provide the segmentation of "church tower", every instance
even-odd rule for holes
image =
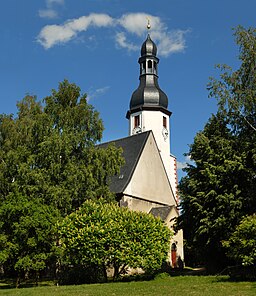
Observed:
[[[140,78],[139,76],[140,83],[137,89],[133,93],[130,102],[130,108],[126,116],[129,121],[129,135],[132,136],[132,135],[146,131],[152,130],[166,171],[174,194],[177,200],[177,183],[176,162],[176,158],[170,154],[170,129],[169,120],[172,113],[168,109],[168,97],[160,88],[158,82],[158,66],[159,60],[157,56],[157,49],[156,45],[152,40],[149,34],[148,34],[147,38],[142,45],[141,50],[141,56],[138,61],[140,68]]]

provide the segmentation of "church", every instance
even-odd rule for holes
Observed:
[[[138,61],[140,68],[140,83],[137,89],[133,93],[131,97],[130,104],[126,117],[129,121],[129,136],[99,145],[105,147],[110,143],[114,142],[116,146],[122,148],[125,164],[121,167],[120,174],[111,178],[110,185],[111,191],[115,193],[120,206],[130,208],[131,210],[147,212],[162,219],[168,227],[172,228],[175,220],[179,214],[178,205],[177,176],[176,159],[170,152],[170,127],[169,120],[172,113],[168,109],[168,97],[160,88],[158,82],[158,66],[159,60],[157,56],[157,47],[148,33],[147,38],[141,48],[141,55]],[[170,248],[169,261],[172,267],[177,267],[179,262],[184,259],[183,250],[183,238],[182,229],[172,237]]]

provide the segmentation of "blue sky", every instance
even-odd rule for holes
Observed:
[[[147,17],[150,18],[152,26],[151,35],[158,47],[160,60],[159,69],[159,85],[169,98],[169,110],[173,112],[171,119],[171,152],[176,155],[180,168],[186,160],[183,154],[188,151],[188,145],[192,143],[196,133],[203,128],[210,115],[216,111],[216,100],[208,98],[206,87],[209,77],[219,75],[214,66],[219,63],[225,63],[236,69],[239,65],[237,57],[238,53],[232,34],[232,29],[238,25],[256,27],[256,0],[132,0],[2,0],[0,12],[0,36],[1,40],[0,55],[0,113],[16,113],[16,103],[27,94],[36,95],[40,100],[50,94],[52,89],[58,87],[58,83],[66,79],[79,85],[83,92],[88,94],[89,102],[99,111],[105,127],[103,141],[128,136],[128,122],[125,117],[132,92],[137,88],[139,81],[139,66],[137,62],[140,54],[140,47],[147,35],[146,29]]]

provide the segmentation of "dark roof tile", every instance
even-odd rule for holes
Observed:
[[[106,147],[113,142],[117,147],[121,147],[123,150],[123,156],[125,160],[125,164],[120,168],[120,174],[112,177],[110,184],[110,191],[117,193],[121,193],[124,191],[130,180],[145,144],[151,131],[147,131],[142,133],[124,138],[119,139],[109,142],[104,143],[97,146],[102,148]]]

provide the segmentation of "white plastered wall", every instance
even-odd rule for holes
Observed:
[[[150,133],[140,158],[138,162],[132,177],[124,192],[126,194],[129,196],[135,196],[141,199],[145,200],[159,203],[165,205],[176,205],[175,197],[174,196],[160,156],[158,150],[155,140],[152,133]]]
[[[176,243],[175,244],[177,248],[177,259],[179,256],[181,260],[184,261],[184,254],[183,235],[183,230],[181,229],[172,237],[170,245],[170,248],[169,259],[171,263],[171,249],[172,243]],[[176,208],[172,208],[172,209],[167,219],[166,223],[169,228],[173,229],[173,227],[175,223],[175,219],[172,218],[178,218],[178,213]]]
[[[123,201],[127,206],[133,210],[140,211],[149,212],[153,207],[160,206],[159,203],[173,205],[179,203],[177,186],[178,184],[176,158],[172,155],[170,155],[170,136],[169,117],[160,111],[152,111],[144,110],[131,115],[129,130],[131,136],[133,133],[134,116],[139,115],[140,117],[140,125],[142,133],[151,129],[155,137],[150,136],[155,139],[155,148],[153,144],[151,149],[145,147],[144,157],[137,169],[125,191],[128,196],[123,196]],[[184,262],[183,239],[183,231],[179,230],[173,237],[170,244],[169,260],[171,263],[171,247],[172,243],[175,243],[177,248],[177,257],[180,257]],[[173,218],[178,217],[178,212],[176,206],[175,206],[166,220],[168,227],[172,228],[174,222]],[[163,187],[166,191],[166,184],[169,183],[172,193],[172,199],[169,200],[164,198]],[[165,177],[158,171],[159,167],[159,159],[157,160],[156,154],[159,158],[159,153],[156,153],[156,148],[160,152],[162,163],[165,169]],[[163,128],[163,116],[166,116],[167,129],[169,133],[168,138],[164,139],[162,132]],[[150,163],[145,160],[145,159],[151,159]],[[165,179],[167,174],[169,182]],[[150,178],[148,177],[151,171],[151,175]],[[135,198],[139,196],[139,200]],[[143,200],[144,197],[148,200]],[[152,180],[152,183],[148,178]]]
[[[157,144],[158,149],[160,153],[166,172],[168,176],[171,187],[175,196],[176,200],[178,200],[177,185],[177,177],[176,158],[170,154],[170,135],[169,116],[160,111],[155,111],[145,110],[131,114],[129,128],[129,135],[133,135],[134,123],[134,117],[138,115],[140,116],[140,127],[142,132],[152,130]],[[166,128],[168,131],[168,137],[164,139],[163,132],[163,116],[167,117],[166,118]]]
[[[134,197],[124,195],[120,201],[120,206],[128,207],[130,209],[134,211],[140,211],[148,213],[150,212],[152,208],[159,207],[163,206],[162,205],[158,203],[148,201]],[[184,261],[183,240],[183,231],[179,230],[172,238],[170,242],[170,248],[168,257],[168,261],[173,265],[172,263],[171,254],[171,247],[174,242],[177,248],[177,259],[179,256],[181,260]],[[172,207],[168,216],[165,221],[166,225],[171,229],[173,229],[174,222],[176,217],[178,217],[178,213],[176,207]]]

